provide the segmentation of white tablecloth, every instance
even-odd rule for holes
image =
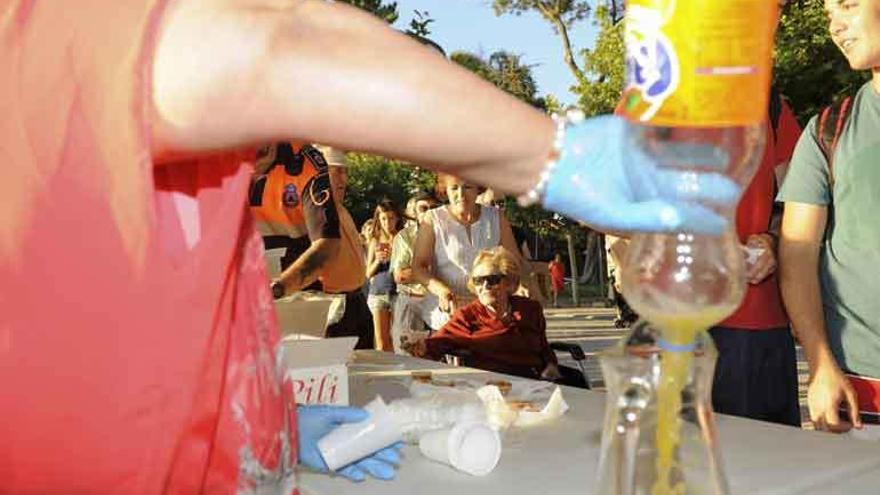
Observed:
[[[473,477],[423,458],[416,447],[407,445],[396,480],[389,482],[371,480],[356,484],[343,479],[312,473],[301,473],[301,490],[308,495],[411,495],[588,495],[592,493],[598,460],[605,397],[603,393],[567,388],[563,391],[571,409],[563,418],[547,424],[506,432],[503,438],[503,452],[498,467],[487,477]],[[781,495],[786,494],[841,495],[880,494],[880,444],[721,415],[716,415],[723,459],[732,495]],[[461,377],[486,379],[488,374],[460,368],[448,370],[441,364],[411,358],[376,354],[378,363],[366,371],[354,367],[350,379],[353,405],[363,405],[378,393],[388,400],[407,396],[406,378],[409,369],[435,369],[439,373],[465,373]],[[362,363],[369,363],[372,353],[360,351],[357,358]]]

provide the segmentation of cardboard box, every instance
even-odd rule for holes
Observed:
[[[340,318],[345,309],[345,295],[330,295],[318,293],[299,292],[275,301],[276,312],[282,337],[295,334],[323,338],[327,326]]]
[[[285,381],[290,380],[296,402],[302,404],[349,405],[349,389],[347,361],[357,341],[357,337],[340,337],[317,340],[302,340],[286,339],[282,340],[282,364],[285,369]]]

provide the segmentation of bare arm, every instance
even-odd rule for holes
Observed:
[[[413,272],[412,268],[400,268],[394,271],[394,279],[397,284],[409,284],[415,282],[414,272]]]
[[[845,401],[849,403],[850,411],[858,410],[854,391],[842,373],[829,347],[823,311],[818,274],[819,253],[827,221],[827,207],[802,203],[787,202],[782,221],[782,233],[779,246],[781,291],[795,334],[803,348],[810,368],[810,381],[807,400],[811,417],[817,428],[835,431],[847,431],[852,424],[840,420],[837,412],[839,404]],[[850,416],[853,424],[861,425],[856,412]]]
[[[312,0],[179,0],[166,14],[155,55],[153,75],[153,120],[154,151],[157,155],[230,148],[292,137],[424,163],[478,183],[489,183],[506,192],[520,194],[531,188],[552,148],[554,125],[549,118],[363,12],[343,4]]]
[[[368,245],[366,268],[366,277],[369,279],[375,274],[378,269],[380,263],[376,254],[376,250],[378,243],[374,240],[371,239]]]
[[[285,287],[286,293],[299,291],[316,281],[323,266],[337,255],[340,245],[340,239],[316,239],[303,254],[296,259],[292,265],[279,276],[279,280]]]
[[[415,241],[412,268],[413,279],[424,286],[430,292],[438,297],[440,310],[451,314],[456,310],[457,300],[455,294],[445,282],[433,274],[434,256],[434,245],[436,241],[433,229],[433,221],[429,218],[420,225]]]
[[[827,341],[818,276],[818,262],[822,239],[827,219],[827,207],[789,202],[786,206],[779,249],[780,255],[780,283],[783,297],[799,341],[804,349],[812,371],[820,362],[832,359]]]
[[[438,282],[443,283],[434,277],[432,269],[433,263],[435,237],[433,230],[433,223],[429,218],[419,225],[418,231],[413,249],[412,272],[412,277],[414,281],[422,284],[430,289],[429,285],[433,280],[436,286]]]

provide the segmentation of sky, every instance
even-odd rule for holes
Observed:
[[[430,38],[442,46],[448,54],[461,49],[486,57],[496,51],[503,50],[520,55],[523,62],[533,66],[532,72],[538,85],[539,95],[552,94],[564,104],[574,103],[576,99],[567,89],[574,84],[574,77],[563,61],[562,45],[560,39],[553,31],[551,25],[536,13],[529,13],[518,16],[508,15],[496,17],[491,6],[491,0],[396,0],[400,17],[394,26],[403,29],[407,28],[415,10],[428,12],[435,21],[428,26],[431,31]],[[579,23],[570,32],[571,40],[576,51],[590,46],[595,36],[595,29],[587,19]]]

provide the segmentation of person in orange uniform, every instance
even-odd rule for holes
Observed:
[[[326,333],[327,337],[358,336],[357,349],[369,349],[373,347],[371,316],[360,288],[365,281],[363,254],[351,216],[342,205],[346,179],[344,154],[327,147],[322,148],[331,157],[332,167],[319,149],[311,145],[302,145],[283,142],[268,146],[258,159],[258,172],[251,186],[251,208],[267,248],[287,245],[287,253],[282,260],[282,274],[270,284],[275,298],[304,289],[322,290],[329,294],[345,294],[345,311],[340,321],[329,326]]]
[[[334,201],[331,193],[326,161],[321,153],[311,145],[286,142],[280,142],[265,147],[258,152],[257,171],[251,184],[250,205],[266,249],[287,248],[281,260],[282,275],[271,285],[274,298],[307,288],[319,288],[318,277],[321,268],[339,252],[339,223]]]

